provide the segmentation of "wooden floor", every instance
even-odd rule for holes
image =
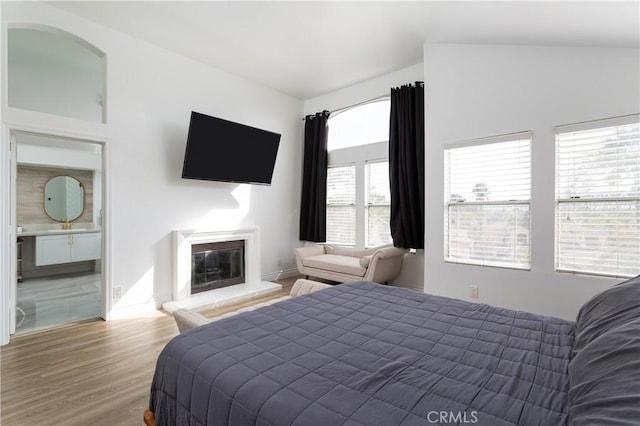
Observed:
[[[0,424],[4,426],[52,425],[61,426],[83,425],[90,426],[142,425],[142,415],[148,404],[150,384],[158,354],[167,342],[179,332],[172,317],[160,311],[143,316],[111,321],[90,321],[16,337],[7,345],[0,348]],[[203,312],[207,317],[215,316],[256,303],[287,295],[296,277],[277,281],[283,285],[283,290],[243,302]]]

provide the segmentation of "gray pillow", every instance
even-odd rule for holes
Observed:
[[[570,363],[569,368],[570,389],[569,393],[570,409],[570,425],[640,425],[640,318],[611,329],[592,340],[577,353]]]
[[[588,344],[606,332],[631,321],[640,318],[640,275],[609,288],[593,297],[580,308],[576,321],[575,340],[573,351],[573,357]]]

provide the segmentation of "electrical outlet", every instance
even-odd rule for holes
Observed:
[[[113,287],[112,292],[113,300],[117,300],[121,298],[122,296],[122,287],[120,286],[116,286],[118,287]]]
[[[470,292],[469,294],[470,298],[478,298],[478,286],[470,286],[469,288]]]

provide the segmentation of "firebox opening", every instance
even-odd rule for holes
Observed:
[[[225,287],[233,285],[245,283],[245,240],[237,240],[235,241],[230,241],[200,244],[192,245],[192,262],[191,285],[191,295],[206,291]]]

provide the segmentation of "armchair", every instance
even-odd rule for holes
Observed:
[[[298,271],[304,275],[340,282],[365,281],[384,283],[394,279],[400,274],[404,255],[409,250],[395,247],[391,244],[387,244],[363,250],[340,248],[326,244],[298,248],[294,249]]]

